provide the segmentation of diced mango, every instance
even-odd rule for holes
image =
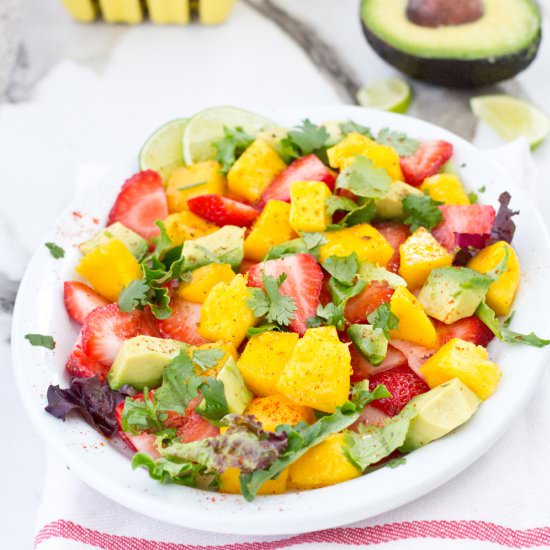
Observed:
[[[516,252],[511,245],[504,241],[498,241],[480,251],[475,257],[471,259],[467,265],[470,268],[482,273],[486,273],[495,268],[505,255],[505,250],[508,250],[508,258],[506,271],[500,275],[496,281],[492,283],[486,296],[486,303],[500,316],[505,316],[509,314],[519,285],[520,277],[520,267]]]
[[[189,166],[179,168],[173,171],[168,181],[166,190],[169,212],[180,212],[188,209],[187,200],[193,197],[208,194],[214,194],[221,195],[225,193],[226,183],[224,176],[220,172],[221,167],[217,161],[210,160],[193,164]]]
[[[324,182],[306,181],[296,181],[291,184],[291,192],[290,224],[295,231],[300,232],[318,232],[325,231],[331,220],[327,212],[326,204],[326,200],[332,194],[328,186]]]
[[[276,385],[282,370],[289,360],[298,340],[298,334],[290,332],[283,332],[267,331],[250,338],[237,364],[247,386],[257,396],[267,396],[277,393]]]
[[[399,273],[407,282],[409,288],[413,289],[422,286],[430,273],[434,268],[448,266],[452,265],[453,259],[453,255],[436,240],[430,232],[423,227],[420,227],[411,235],[407,239],[399,248],[400,254],[400,262]]]
[[[245,240],[244,247],[245,257],[252,260],[261,261],[266,255],[271,247],[295,238],[296,235],[290,224],[290,205],[285,202],[277,200],[269,200],[260,215],[257,219]]]
[[[337,406],[342,405],[348,398],[350,386],[351,362],[348,346],[339,341],[335,326],[323,327],[308,329],[303,337],[297,342],[290,359],[283,369],[276,387],[278,391],[297,404],[308,406],[329,413],[335,412]]]
[[[458,177],[453,174],[441,173],[426,178],[420,187],[421,190],[428,193],[431,198],[437,201],[452,205],[469,205],[470,201]]]
[[[212,263],[198,268],[192,271],[190,280],[181,284],[177,291],[178,295],[186,300],[197,303],[203,303],[212,288],[220,282],[228,283],[236,276],[229,264],[224,264]]]
[[[265,141],[261,139],[256,139],[244,152],[231,168],[227,175],[228,185],[230,192],[253,203],[259,200],[263,192],[275,177],[287,167],[272,147]]]
[[[394,250],[388,242],[374,227],[369,224],[361,224],[340,230],[327,232],[323,234],[328,242],[320,247],[319,256],[321,263],[325,262],[327,258],[333,255],[338,256],[347,256],[356,251],[360,263],[366,261],[385,267],[388,262],[394,253]]]
[[[392,147],[385,145],[379,144],[365,136],[358,133],[351,132],[342,141],[327,150],[327,154],[330,166],[343,171],[353,160],[356,155],[362,155],[370,159],[375,166],[386,170],[392,179],[397,180],[403,180],[403,174],[400,165],[400,159],[396,150]]]
[[[239,478],[240,472],[238,468],[229,468],[219,476],[220,482],[220,492],[231,494],[240,494],[240,480]],[[286,492],[289,473],[288,468],[281,472],[277,479],[266,481],[261,487],[258,492],[258,494],[265,495],[281,494]]]
[[[224,353],[214,366],[204,371],[198,366],[195,367],[196,373],[205,376],[216,377],[219,372],[230,357],[236,362],[238,357],[237,351],[235,347],[232,343],[219,341],[195,346],[192,347],[193,351],[200,350],[221,349]]]
[[[454,378],[459,379],[482,399],[486,399],[493,394],[502,375],[500,368],[493,362],[489,360],[486,348],[460,339],[454,338],[441,347],[438,351],[421,366],[420,370],[428,385],[432,388]]]
[[[390,308],[392,312],[398,319],[399,323],[397,329],[390,332],[391,338],[409,341],[427,347],[436,347],[438,339],[434,325],[415,296],[406,288],[402,286],[396,289],[390,301]]]
[[[239,346],[246,336],[248,329],[256,324],[257,319],[247,304],[250,293],[243,275],[236,275],[230,283],[220,282],[212,288],[202,305],[200,322],[198,328],[199,334],[208,340],[215,341],[221,340],[232,343],[235,347]]]
[[[189,211],[184,211],[171,214],[164,220],[165,229],[174,246],[177,246],[188,240],[192,240],[210,234],[220,228],[214,224],[210,223]]]
[[[290,466],[290,473],[289,486],[296,489],[313,489],[333,485],[361,476],[361,472],[346,458],[343,451],[345,444],[345,435],[341,433],[329,435],[325,440],[308,451]]]
[[[136,259],[124,244],[119,239],[113,239],[97,247],[83,257],[75,270],[88,281],[97,292],[112,302],[116,302],[123,287],[127,286],[131,281],[142,278],[141,268]]]
[[[278,394],[265,397],[260,397],[254,398],[247,408],[245,414],[253,415],[262,425],[266,431],[275,431],[277,426],[287,424],[292,426],[300,422],[304,422],[310,424],[315,421],[315,416],[311,408],[295,404],[283,395]]]

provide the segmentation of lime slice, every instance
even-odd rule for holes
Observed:
[[[530,103],[505,95],[488,95],[471,98],[470,105],[473,113],[493,129],[506,141],[511,141],[519,137],[526,137],[533,149],[545,139],[550,130],[550,119],[548,115]]]
[[[199,112],[190,119],[185,129],[183,137],[183,159],[187,165],[197,162],[215,158],[216,152],[213,143],[224,136],[224,126],[231,127],[241,126],[248,134],[256,136],[259,132],[264,132],[276,127],[274,123],[265,118],[250,112],[233,107],[225,106],[212,108]]]
[[[357,101],[361,106],[374,108],[399,113],[405,113],[410,105],[412,98],[412,93],[411,88],[407,82],[399,78],[393,77],[362,88],[357,92]]]
[[[175,119],[163,125],[152,134],[143,146],[139,154],[139,165],[141,170],[151,169],[157,171],[162,177],[165,182],[173,169],[183,165],[183,159],[181,147],[181,141],[186,124],[189,119]]]

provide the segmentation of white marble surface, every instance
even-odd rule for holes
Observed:
[[[236,104],[268,113],[272,105],[350,102],[350,98],[325,74],[278,27],[245,4],[238,5],[229,23],[220,27],[161,28],[148,25],[136,27],[73,24],[55,0],[29,1],[22,7],[20,44],[16,67],[0,110],[0,251],[0,368],[4,381],[0,401],[0,432],[5,443],[0,458],[3,485],[0,495],[0,547],[17,550],[31,547],[35,517],[45,470],[45,449],[23,414],[15,392],[9,353],[10,306],[19,280],[33,249],[41,244],[41,237],[73,195],[77,166],[87,162],[113,162],[136,153],[147,134],[162,122],[216,104]],[[312,26],[341,56],[350,75],[362,84],[395,72],[371,52],[360,34],[357,0],[275,0],[277,4]],[[486,146],[499,142],[487,129],[477,128],[467,108],[468,93],[446,92],[415,83],[416,99],[410,112],[454,129]],[[505,84],[502,89],[537,102],[550,112],[550,41],[545,39],[540,56],[532,66],[516,80]],[[535,152],[535,159],[545,174],[550,170],[550,142]],[[548,190],[540,190],[540,208],[550,208]]]

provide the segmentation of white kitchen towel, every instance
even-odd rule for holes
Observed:
[[[487,453],[468,469],[440,488],[411,503],[379,516],[345,527],[294,536],[266,537],[228,536],[175,527],[132,512],[102,496],[77,479],[64,464],[51,457],[39,516],[35,544],[41,550],[81,550],[97,548],[112,550],[270,550],[280,548],[363,548],[371,546],[380,550],[426,549],[550,548],[550,373],[546,372],[528,407],[521,411],[505,436]],[[536,171],[526,142],[522,140],[487,152],[522,184],[531,195],[536,196]],[[78,188],[87,187],[105,170],[104,165],[89,165],[81,169]]]

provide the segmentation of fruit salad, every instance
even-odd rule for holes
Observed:
[[[511,330],[512,305],[520,282],[520,265],[512,244],[515,228],[509,193],[501,194],[498,208],[481,202],[484,182],[477,182],[477,193],[466,190],[453,164],[453,144],[443,140],[420,141],[391,129],[374,130],[350,120],[316,125],[309,120],[285,130],[261,117],[235,109],[218,108],[164,125],[145,145],[140,155],[141,170],[124,181],[102,230],[82,244],[73,279],[64,283],[65,309],[80,331],[65,365],[71,385],[49,387],[47,411],[63,420],[71,412],[79,414],[107,437],[123,441],[134,468],[145,468],[154,480],[242,495],[246,498],[329,486],[367,474],[376,468],[405,464],[407,454],[444,436],[466,423],[497,389],[502,372],[486,348],[494,338],[515,345],[547,346],[550,341]],[[46,336],[28,335],[31,342],[44,345]],[[61,247],[47,242],[53,256]]]

